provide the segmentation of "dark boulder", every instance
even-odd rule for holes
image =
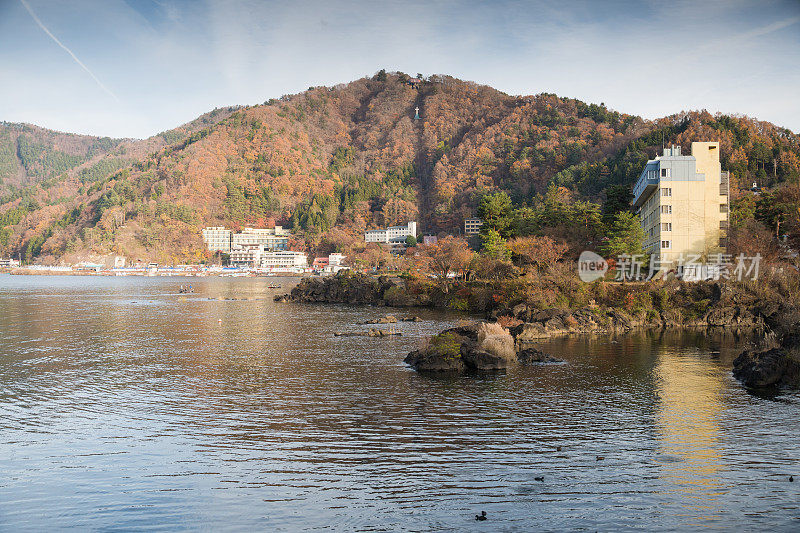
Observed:
[[[733,375],[747,387],[758,388],[796,384],[800,379],[800,363],[788,355],[783,349],[775,348],[763,351],[748,350],[739,355],[733,362]]]
[[[541,363],[562,363],[563,361],[539,350],[532,348],[526,348],[521,350],[516,354],[519,362],[526,365]]]

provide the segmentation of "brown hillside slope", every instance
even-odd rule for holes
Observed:
[[[756,175],[779,184],[800,175],[798,138],[786,129],[744,118],[715,116],[704,113],[684,113],[653,122],[547,93],[528,97],[509,96],[491,88],[445,76],[431,76],[416,88],[407,83],[405,74],[381,74],[344,85],[311,88],[306,92],[229,112],[172,140],[154,139],[123,168],[110,170],[102,179],[81,181],[79,172],[68,173],[55,194],[37,189],[0,207],[0,255],[21,253],[31,259],[53,260],[66,254],[117,253],[166,261],[202,259],[201,226],[285,223],[310,238],[335,225],[354,234],[368,227],[418,218],[423,230],[458,230],[465,216],[471,216],[481,195],[497,189],[508,191],[516,202],[524,203],[554,183],[568,187],[588,198],[601,199],[609,185],[629,185],[662,143],[721,140],[724,167],[736,170],[743,181]],[[417,106],[421,119],[414,119]]]

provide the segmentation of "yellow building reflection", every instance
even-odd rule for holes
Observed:
[[[661,465],[661,479],[683,498],[687,514],[694,515],[698,523],[711,518],[716,507],[714,503],[720,493],[721,447],[720,441],[723,404],[722,394],[724,383],[719,367],[706,351],[698,348],[674,348],[675,342],[667,345],[655,346],[658,356],[654,371],[658,397],[656,416],[656,425],[661,454],[655,458]],[[690,342],[681,345],[691,346]]]

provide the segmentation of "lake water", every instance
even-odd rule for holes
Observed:
[[[141,530],[285,530],[314,529],[386,531],[671,530],[800,530],[800,395],[794,392],[758,397],[743,390],[729,372],[739,341],[696,334],[640,334],[615,338],[574,338],[546,343],[544,349],[567,364],[519,368],[502,375],[443,378],[420,375],[404,366],[402,358],[428,336],[464,318],[430,310],[411,310],[426,321],[396,325],[404,336],[378,339],[333,336],[333,332],[365,329],[354,323],[384,315],[387,309],[273,303],[276,291],[267,288],[270,279],[184,278],[35,277],[0,275],[0,530],[104,529]],[[178,286],[191,283],[197,294],[179,295]],[[480,524],[473,517],[484,509],[490,519]]]

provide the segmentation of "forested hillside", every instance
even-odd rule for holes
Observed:
[[[765,213],[763,200],[736,195],[743,222],[754,217],[782,232],[796,224],[799,203],[800,147],[796,134],[774,125],[743,117],[713,116],[704,112],[684,112],[654,122],[549,93],[521,98],[447,76],[431,76],[414,85],[406,75],[381,73],[336,87],[311,87],[305,92],[245,108],[217,110],[188,125],[144,141],[84,140],[81,152],[54,141],[49,151],[39,151],[23,180],[19,160],[0,154],[0,170],[17,180],[0,204],[0,255],[21,254],[25,259],[49,261],[95,254],[115,253],[164,261],[196,261],[206,258],[198,231],[203,225],[288,225],[302,240],[297,246],[332,246],[349,241],[366,228],[418,219],[424,232],[459,232],[464,218],[477,214],[482,199],[492,192],[506,191],[514,211],[514,235],[546,234],[583,243],[599,238],[615,213],[625,209],[630,187],[644,165],[665,144],[689,145],[692,141],[719,140],[724,169],[732,171],[735,189],[757,181],[782,206],[777,213]]]
[[[0,197],[11,194],[15,190],[55,178],[91,159],[106,154],[120,144],[121,140],[56,132],[27,124],[4,123],[0,124]]]

